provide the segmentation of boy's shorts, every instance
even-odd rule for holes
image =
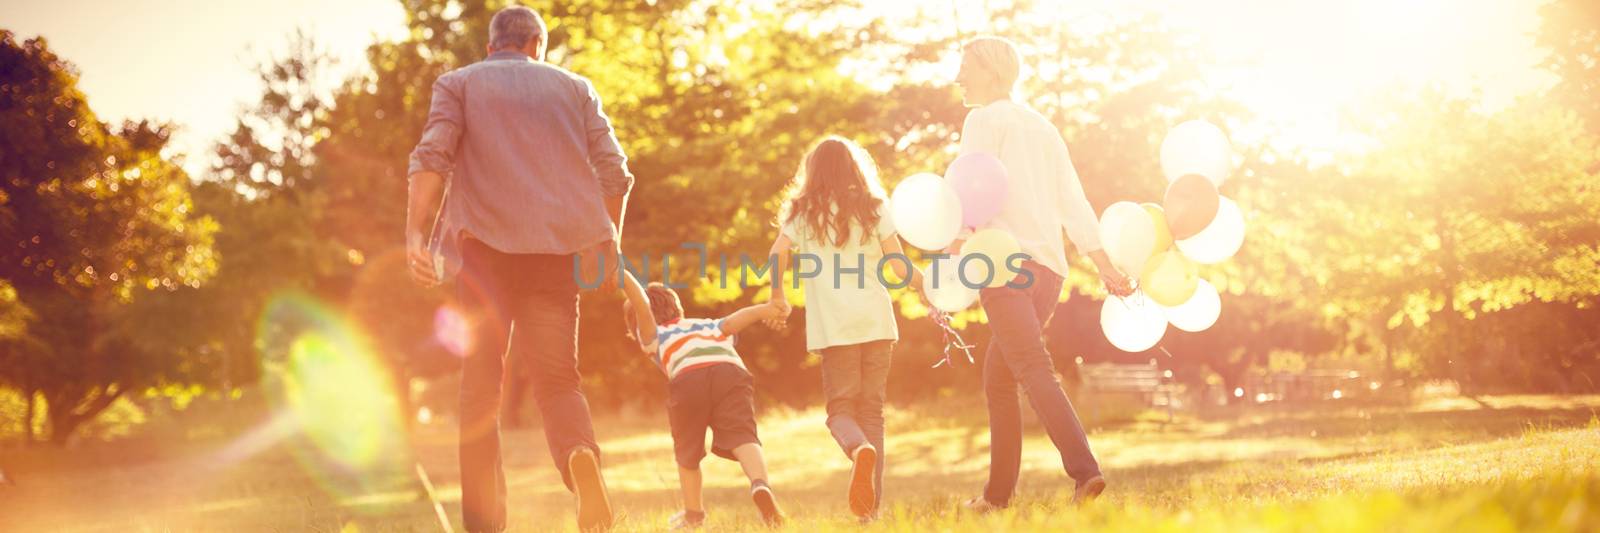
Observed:
[[[686,371],[669,382],[668,412],[676,459],[679,466],[686,469],[697,469],[705,454],[705,435],[708,428],[713,431],[712,453],[731,460],[737,460],[732,454],[733,449],[744,444],[759,443],[753,405],[753,381],[748,371],[734,364],[721,363]]]

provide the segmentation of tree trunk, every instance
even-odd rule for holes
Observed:
[[[127,388],[114,384],[106,384],[92,387],[83,391],[59,390],[55,394],[46,396],[47,404],[46,414],[50,425],[50,444],[57,447],[64,447],[71,437],[82,424],[92,420],[114,403]]]
[[[1234,392],[1236,388],[1242,387],[1241,376],[1237,373],[1229,371],[1220,373],[1219,374],[1223,381],[1225,404],[1230,405],[1236,405],[1242,398],[1236,397]]]
[[[412,396],[411,379],[409,370],[406,366],[406,362],[395,362],[392,376],[399,413],[402,418],[402,429],[409,435],[415,435],[417,414]]]
[[[36,417],[35,413],[37,408],[36,401],[37,392],[30,385],[24,387],[23,391],[26,396],[26,409],[23,422],[25,428],[24,433],[24,442],[25,446],[32,446],[36,441],[36,434],[34,430],[34,425]]]
[[[1379,324],[1383,328],[1381,334],[1379,335],[1380,341],[1383,346],[1383,387],[1388,387],[1397,377],[1397,370],[1394,357],[1395,345],[1399,342],[1397,338],[1397,331],[1393,329],[1388,329],[1386,325]]]
[[[1230,405],[1237,405],[1244,401],[1244,397],[1235,395],[1235,389],[1242,388],[1252,360],[1250,352],[1246,349],[1245,353],[1241,353],[1239,361],[1230,363],[1224,361],[1215,368],[1224,383],[1226,404]]]
[[[50,429],[48,442],[55,447],[64,447],[70,437],[81,423],[80,419],[72,415],[70,407],[71,403],[62,395],[47,398],[47,406],[46,416]]]

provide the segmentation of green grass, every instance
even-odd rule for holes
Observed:
[[[1011,509],[984,517],[959,513],[957,503],[981,490],[987,463],[987,431],[981,411],[970,405],[926,405],[891,413],[885,519],[863,528],[848,516],[843,493],[848,462],[829,439],[818,410],[770,412],[760,421],[775,486],[792,520],[786,531],[813,533],[839,531],[1145,530],[1150,531],[1597,531],[1600,519],[1600,397],[1495,397],[1484,408],[1465,400],[1445,400],[1408,407],[1374,406],[1239,409],[1160,424],[1160,416],[1092,431],[1090,439],[1112,484],[1105,497],[1084,509],[1065,504],[1072,488],[1056,454],[1038,427],[1029,427],[1019,497]],[[22,531],[440,531],[429,504],[409,482],[409,459],[395,457],[390,475],[367,475],[368,486],[357,491],[315,475],[308,461],[279,444],[252,454],[220,451],[245,439],[221,437],[180,442],[149,436],[70,451],[4,451],[0,464],[21,480],[18,487],[0,488],[0,529]],[[608,482],[625,531],[657,531],[676,509],[676,480],[663,413],[648,412],[600,420]],[[573,530],[573,504],[550,465],[539,431],[508,431],[505,440],[513,529],[522,531]],[[709,531],[749,530],[759,526],[737,466],[729,461],[707,460]],[[455,525],[459,528],[453,422],[423,426],[413,444]]]

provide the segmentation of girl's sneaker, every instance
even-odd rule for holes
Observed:
[[[875,511],[877,495],[877,490],[875,477],[876,465],[878,458],[877,450],[871,444],[863,444],[852,453],[853,464],[848,492],[849,507],[857,517],[868,516]]]
[[[683,510],[670,517],[668,523],[668,529],[677,531],[697,529],[703,525],[707,516],[704,511],[695,511]]]

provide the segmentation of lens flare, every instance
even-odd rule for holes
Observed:
[[[257,326],[257,347],[262,351],[266,389],[280,415],[288,420],[295,434],[287,442],[302,466],[333,496],[344,497],[405,489],[409,476],[410,455],[396,391],[387,369],[360,331],[333,311],[307,296],[290,294],[273,297]]]
[[[344,345],[323,332],[312,331],[299,335],[291,345],[287,370],[283,377],[284,403],[298,420],[302,430],[325,455],[347,466],[362,469],[372,466],[385,452],[386,434],[400,429],[385,413],[395,411],[396,401],[380,380],[372,378],[372,373],[383,371],[363,360],[353,346]]]
[[[450,353],[458,357],[464,357],[469,353],[471,340],[471,328],[466,316],[451,306],[441,306],[435,313],[433,325],[435,341]]]

